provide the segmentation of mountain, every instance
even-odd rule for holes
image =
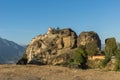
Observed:
[[[0,64],[11,63],[15,63],[24,52],[25,48],[24,47],[17,44],[15,42],[4,39],[0,38]]]
[[[101,50],[104,50],[105,46],[105,44],[101,44]]]

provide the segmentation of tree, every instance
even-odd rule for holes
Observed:
[[[105,59],[102,61],[102,65],[104,68],[111,59],[111,56],[109,55],[105,55]]]
[[[120,49],[118,49],[117,51],[116,49],[116,53],[115,58],[116,58],[115,69],[116,71],[120,71]]]
[[[76,51],[74,57],[74,61],[77,65],[78,64],[79,67],[83,69],[87,68],[86,67],[87,58],[87,54],[83,48],[79,47]]]
[[[115,65],[115,69],[116,71],[120,71],[120,43],[117,43],[117,49],[115,53],[115,60],[116,58],[115,62],[116,61]]]
[[[109,38],[105,40],[105,44],[106,44],[104,52],[105,52],[105,58],[102,63],[102,66],[105,67],[109,61],[110,61],[112,56],[116,56],[115,55],[117,48],[116,39],[114,38]]]
[[[97,44],[94,40],[93,42],[89,43],[86,45],[86,49],[85,49],[89,56],[93,56],[97,54],[99,51],[99,49]]]

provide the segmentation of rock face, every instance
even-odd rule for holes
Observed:
[[[88,44],[92,42],[95,42],[97,44],[99,51],[101,48],[101,41],[97,33],[96,33],[92,31],[88,32],[83,32],[79,35],[78,40],[77,46],[78,45],[79,46],[83,45],[81,46],[86,46]]]
[[[49,28],[47,33],[43,35],[40,35],[33,39],[32,40],[28,46],[26,50],[27,57],[28,61],[28,63],[36,63],[34,62],[38,61],[43,64],[52,64],[54,65],[64,63],[65,60],[66,62],[65,58],[66,60],[66,55],[67,57],[69,53],[70,55],[72,51],[73,53],[73,51],[77,46],[77,36],[75,32],[69,28],[67,29],[60,30]]]
[[[26,49],[27,61],[28,59],[27,63],[31,63],[36,64],[34,63],[45,64],[50,64],[55,65],[64,64],[71,58],[72,58],[75,51],[79,45],[84,45],[84,46],[88,43],[92,41],[97,41],[95,42],[99,45],[97,46],[100,47],[100,41],[99,37],[96,33],[92,32],[85,32],[81,33],[79,37],[78,38],[76,34],[72,29],[68,28],[64,29],[60,30],[61,29],[55,29],[49,28],[47,33],[43,35],[39,35],[36,37],[32,39],[30,43]]]

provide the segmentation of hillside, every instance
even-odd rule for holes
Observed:
[[[0,38],[0,62],[1,64],[8,63],[13,63],[17,62],[17,61],[23,52],[24,52],[25,48],[19,45],[14,42],[4,39]]]
[[[64,67],[56,66],[38,66],[32,65],[22,66],[16,65],[18,66],[14,65],[0,65],[0,80],[120,80],[120,72],[108,71],[107,72],[105,71],[89,69],[87,70],[76,69],[72,69]]]

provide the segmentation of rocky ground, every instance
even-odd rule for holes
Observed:
[[[120,72],[109,71],[95,70],[90,70],[92,69],[87,70],[73,69],[68,68],[64,67],[56,66],[41,66],[29,65],[25,66],[21,65],[0,65],[0,80],[120,80]]]

